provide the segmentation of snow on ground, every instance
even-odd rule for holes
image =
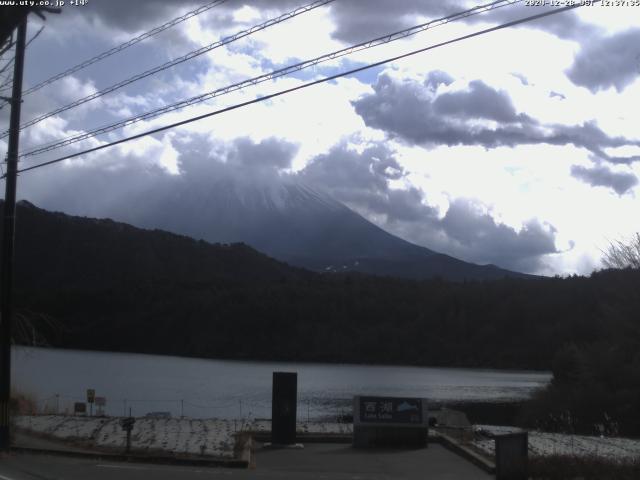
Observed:
[[[232,457],[236,433],[244,431],[269,432],[271,428],[271,422],[267,420],[244,420],[169,418],[144,418],[137,418],[132,433],[132,449],[139,452],[205,455],[219,457]],[[17,416],[15,422],[17,427],[62,440],[77,442],[85,446],[109,449],[123,449],[126,436],[120,425],[121,418],[115,417],[95,417],[51,415]],[[529,431],[529,451],[532,456],[560,455],[591,456],[620,460],[640,458],[640,440],[619,438],[572,435]],[[495,455],[495,442],[490,436],[520,430],[512,427],[477,425],[473,428],[477,432],[471,445],[490,456]],[[319,434],[352,434],[352,423],[299,423],[297,428],[300,433]]]
[[[133,451],[205,455],[219,457],[232,457],[236,433],[244,431],[270,431],[272,422],[265,420],[242,421],[238,420],[174,418],[144,418],[137,418],[131,436],[131,446]],[[115,417],[102,418],[97,417],[49,415],[15,416],[15,427],[63,440],[78,442],[82,444],[101,448],[122,449],[126,441],[126,435],[120,425],[121,418]],[[297,429],[302,433],[328,434],[337,433],[352,433],[352,424],[336,423],[299,423]]]
[[[213,419],[197,420],[174,418],[137,418],[131,434],[131,444],[132,450],[151,452],[166,452],[182,454],[201,454],[219,457],[233,457],[234,434],[239,426],[229,421]],[[108,418],[50,415],[22,416],[16,418],[15,425],[20,428],[53,437],[62,440],[72,441],[101,448],[123,449],[126,441],[126,434],[120,425],[121,418]]]
[[[616,437],[604,437],[575,435],[529,431],[528,435],[530,456],[564,455],[581,457],[594,456],[614,460],[628,460],[640,458],[640,440],[629,439]],[[476,439],[471,444],[490,456],[495,455],[495,443],[493,439],[476,435]],[[520,431],[518,428],[483,425],[476,425],[473,429],[477,432],[484,432],[490,435]]]

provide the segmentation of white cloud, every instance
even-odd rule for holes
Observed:
[[[421,191],[442,220],[452,203],[463,197],[486,207],[497,224],[509,226],[517,232],[533,217],[556,227],[556,246],[565,252],[545,257],[544,272],[587,272],[596,265],[606,242],[639,231],[637,185],[621,196],[609,189],[589,185],[571,176],[571,166],[594,167],[588,151],[571,146],[535,145],[486,149],[476,146],[437,146],[429,150],[387,139],[382,131],[367,127],[350,102],[372,92],[366,76],[339,80],[191,124],[156,138],[147,138],[64,164],[67,170],[101,162],[115,170],[132,161],[179,176],[180,157],[191,136],[207,135],[213,144],[246,137],[257,143],[273,137],[298,146],[291,169],[299,172],[312,159],[344,141],[356,152],[381,143],[393,150],[406,175],[389,182],[394,191]],[[411,57],[387,66],[384,73],[396,79],[422,82],[432,70],[444,70],[456,80],[449,86],[441,85],[439,93],[468,89],[470,82],[478,79],[488,86],[507,92],[517,113],[524,113],[544,124],[575,125],[594,120],[607,135],[640,139],[637,128],[640,122],[640,80],[618,92],[614,87],[594,93],[573,83],[566,75],[581,47],[578,41],[563,40],[534,26],[500,31]],[[47,120],[23,133],[23,146],[47,142],[113,119],[170,102],[264,73],[272,68],[341,48],[346,44],[331,37],[337,28],[329,8],[320,8],[228,47],[217,49],[182,69],[175,69],[133,91],[127,90]],[[134,124],[120,132],[74,145],[68,152],[135,133],[303,83],[299,78],[281,78],[152,120]],[[357,62],[371,62],[476,31],[489,25],[455,23],[317,67],[308,74],[316,77]],[[204,45],[279,13],[243,5],[232,11],[228,25],[213,21],[217,12],[193,19],[179,26],[178,35],[195,45]],[[91,93],[101,84],[98,74],[89,70],[80,76],[69,77],[50,90],[32,96],[25,104],[24,120]],[[637,8],[584,7],[577,10],[579,17],[611,34],[636,26]],[[56,38],[54,22],[42,35],[50,41],[83,41],[101,46],[121,39],[102,24],[79,20],[77,32],[65,27]],[[607,154],[621,157],[639,155],[638,147],[605,148]],[[157,38],[162,54],[177,52],[184,45],[172,45],[170,37]],[[611,167],[613,172],[631,172],[640,178],[640,161],[628,166]],[[56,187],[40,182],[37,188],[52,190]],[[80,61],[88,56],[85,49],[80,57],[67,59]],[[498,122],[483,120],[485,126],[496,127]],[[416,16],[409,21],[416,24],[425,18]],[[51,74],[43,70],[32,78]],[[6,108],[2,120],[6,123]]]

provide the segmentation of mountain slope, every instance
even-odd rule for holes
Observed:
[[[523,274],[490,266],[481,266],[459,260],[411,243],[388,233],[332,198],[300,184],[281,182],[264,183],[242,182],[228,178],[211,183],[191,184],[176,182],[173,197],[145,192],[127,202],[127,207],[114,210],[112,217],[145,228],[158,228],[213,242],[244,242],[277,259],[299,266],[321,272],[352,271],[417,279],[437,277],[454,280],[471,279],[495,279],[507,276],[529,277]]]
[[[568,342],[602,341],[616,331],[625,333],[624,326],[614,328],[602,311],[610,311],[621,291],[634,291],[640,272],[608,272],[589,278],[523,280],[512,278],[489,282],[419,281],[369,276],[355,273],[323,275],[294,268],[273,260],[245,245],[214,245],[161,231],[146,231],[120,223],[48,212],[21,201],[16,219],[15,302],[18,340],[32,344],[34,329],[58,347],[182,355],[219,358],[416,364],[532,368],[548,368],[555,351]]]
[[[149,231],[107,219],[82,218],[43,210],[22,200],[18,205],[16,226],[15,267],[15,286],[36,290],[77,289],[101,290],[115,287],[137,289],[151,287],[161,284],[206,284],[218,281],[244,282],[248,278],[260,281],[275,281],[283,277],[294,278],[308,276],[307,272],[287,266],[243,244],[215,245],[159,230]],[[0,209],[4,205],[0,199]]]

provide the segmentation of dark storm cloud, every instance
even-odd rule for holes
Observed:
[[[404,0],[397,2],[386,0],[369,0],[365,2],[358,0],[342,0],[333,4],[331,11],[337,27],[333,34],[334,38],[351,44],[413,26],[418,23],[417,16],[424,17],[431,20],[466,11],[471,7],[490,2],[475,2],[431,0]],[[562,14],[549,16],[541,20],[525,24],[526,28],[534,28],[547,31],[561,38],[579,38],[597,33],[597,28],[584,22],[573,12],[565,12]],[[467,17],[462,21],[473,24],[481,22],[503,23],[533,15],[532,9],[517,5],[510,5],[477,15]],[[536,8],[535,13],[541,13],[543,8]]]
[[[405,175],[404,170],[386,147],[380,145],[368,148],[361,153],[349,149],[344,145],[337,145],[327,153],[316,157],[296,176],[299,180],[313,187],[320,188],[338,200],[362,212],[377,215],[385,215],[388,222],[401,221],[416,221],[436,214],[435,210],[422,204],[422,194],[416,189],[400,190],[390,188],[389,181],[400,179]]]
[[[474,5],[466,1],[456,0],[446,2],[439,0],[404,0],[397,2],[386,0],[341,0],[331,4],[331,14],[337,25],[333,33],[334,38],[350,44],[355,43],[413,26],[419,22],[416,17],[435,19],[467,10]],[[100,22],[111,28],[123,31],[134,32],[153,27],[201,5],[201,2],[177,0],[93,0],[86,8],[67,8],[64,12],[73,15],[81,15]],[[593,34],[594,28],[583,22],[572,12],[566,12],[560,15],[553,15],[541,21],[529,23],[526,27],[546,30],[563,38],[576,38]],[[247,5],[263,10],[267,9],[277,11],[290,10],[304,3],[297,0],[246,0],[241,3],[228,1],[212,10],[215,14],[213,22],[222,26],[233,22],[230,12],[242,6]],[[531,9],[512,5],[479,15],[466,18],[465,23],[488,22],[500,23],[531,15]]]
[[[623,172],[614,172],[606,166],[602,165],[591,168],[575,165],[570,168],[572,176],[592,186],[602,186],[612,188],[618,195],[622,195],[633,187],[638,184],[638,179],[633,173]]]
[[[637,79],[640,74],[640,29],[635,28],[603,38],[587,40],[575,59],[567,74],[571,81],[577,85],[586,87],[594,93],[602,89],[606,89],[613,86],[620,92],[627,86]]]
[[[124,154],[116,149],[112,149],[72,167],[60,164],[35,170],[21,177],[20,196],[46,209],[54,209],[76,214],[101,217],[105,216],[126,220],[130,203],[136,199],[143,201],[164,198],[174,198],[181,188],[199,190],[204,196],[213,183],[225,178],[232,178],[241,182],[269,185],[278,181],[280,169],[288,167],[296,150],[295,146],[288,142],[270,138],[256,144],[245,138],[238,138],[231,142],[210,142],[197,134],[188,139],[177,137],[172,144],[180,152],[179,159],[180,175],[172,175],[151,159],[159,154],[160,145],[155,146],[158,150],[149,150],[140,157],[132,153]]]
[[[456,199],[451,204],[440,224],[449,237],[474,250],[480,251],[488,258],[498,258],[507,255],[515,258],[520,257],[534,256],[556,252],[553,229],[546,230],[538,221],[531,221],[525,224],[519,233],[512,228],[503,224],[498,224],[490,214],[482,211],[471,201],[467,199]]]
[[[468,91],[447,93],[437,96],[432,105],[435,113],[441,115],[464,118],[482,118],[494,120],[502,122],[513,122],[518,120],[518,116],[509,96],[504,92],[497,91],[478,80],[470,82]]]
[[[546,227],[537,220],[530,220],[518,231],[506,225],[497,223],[489,213],[484,212],[469,199],[456,199],[451,204],[445,216],[439,223],[447,237],[458,242],[459,247],[452,250],[463,257],[474,258],[477,262],[495,264],[519,270],[530,271],[535,271],[540,267],[541,256],[558,252],[555,244],[555,229],[548,225]]]
[[[314,188],[324,191],[377,223],[381,227],[401,237],[435,250],[477,263],[491,263],[520,271],[535,272],[540,269],[544,255],[556,253],[555,240],[555,229],[534,219],[527,222],[520,231],[499,223],[479,205],[468,199],[457,199],[453,201],[443,218],[439,218],[437,209],[426,204],[425,194],[417,188],[403,190],[391,188],[390,182],[402,177],[406,174],[388,149],[381,145],[369,148],[359,153],[341,144],[325,154],[317,156],[297,175],[297,179]]]
[[[574,126],[542,124],[525,114],[517,113],[507,92],[495,90],[478,80],[471,82],[468,90],[437,95],[421,83],[411,80],[397,81],[383,73],[374,86],[374,93],[367,95],[352,103],[356,111],[368,126],[379,129],[410,144],[435,145],[478,145],[488,148],[504,146],[513,147],[522,144],[574,145],[588,150],[597,157],[615,163],[629,163],[640,160],[640,156],[626,157],[610,156],[604,152],[605,148],[640,144],[640,142],[619,137],[609,137],[593,121]],[[499,123],[494,127],[479,125],[477,120],[495,121]]]
[[[67,8],[63,11],[67,17],[81,15],[89,20],[102,23],[110,28],[131,33],[153,28],[212,1],[183,0],[92,0],[86,8]],[[263,10],[272,10],[275,16],[279,10],[291,10],[306,3],[298,0],[247,0],[240,2],[233,0],[228,0],[223,3],[213,7],[207,14],[207,27],[225,27],[235,23],[232,12],[246,5]]]
[[[258,170],[269,169],[285,169],[291,166],[291,161],[298,149],[297,145],[274,138],[270,138],[263,140],[259,143],[254,143],[251,139],[244,137],[236,140],[227,156],[227,161],[233,165],[245,168]]]
[[[137,0],[133,1],[127,0],[92,0],[84,7],[67,7],[63,9],[62,19],[70,18],[74,16],[81,16],[91,21],[103,23],[110,28],[133,33],[148,28],[152,28],[173,19],[185,11],[192,10],[204,4],[195,0]]]
[[[412,25],[411,16],[418,14],[437,17],[456,11],[463,10],[460,6],[460,2],[442,2],[438,0],[404,0],[400,2],[390,2],[386,0],[341,0],[332,4],[332,15],[337,23],[337,28],[334,33],[334,38],[352,43],[404,28]],[[197,8],[203,2],[176,0],[92,0],[90,8],[72,10],[71,13],[86,15],[103,23],[112,28],[132,32],[155,26],[175,17],[182,12]],[[246,5],[263,10],[291,10],[305,3],[298,0],[246,0],[240,3],[229,0],[211,11],[229,23],[233,21],[229,12]]]
[[[461,1],[451,1],[445,2],[438,0],[404,0],[400,2],[390,2],[386,0],[369,0],[365,2],[354,0],[336,1],[331,10],[332,16],[337,23],[337,27],[333,34],[334,38],[349,43],[355,43],[384,34],[400,30],[417,24],[415,17],[419,15],[431,18],[439,18],[466,9]]]

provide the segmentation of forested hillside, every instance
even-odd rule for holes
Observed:
[[[555,353],[568,344],[610,343],[625,335],[622,322],[612,322],[612,315],[631,315],[624,292],[632,290],[640,278],[638,271],[606,271],[588,278],[508,279],[480,282],[413,281],[352,274],[316,274],[282,264],[243,245],[213,245],[164,232],[140,230],[124,224],[47,212],[23,202],[18,210],[16,260],[17,309],[20,317],[33,323],[52,346],[187,355],[203,357],[470,366],[551,369]],[[24,329],[21,341],[30,343],[29,329]]]

